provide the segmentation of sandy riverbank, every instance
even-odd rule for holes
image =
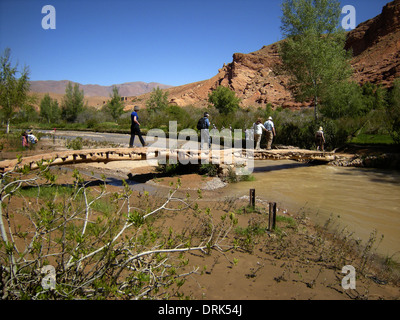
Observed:
[[[140,181],[164,188],[169,188],[171,183],[175,184],[180,178],[182,195],[191,192],[195,193],[199,188],[204,190],[202,200],[198,202],[201,210],[208,208],[217,222],[223,214],[234,212],[238,219],[238,226],[242,230],[247,230],[247,234],[232,230],[227,240],[227,251],[214,250],[210,255],[202,254],[187,254],[188,269],[198,268],[198,272],[188,277],[180,290],[183,296],[191,299],[256,300],[287,300],[298,299],[303,300],[400,299],[399,279],[379,264],[375,264],[378,260],[376,256],[362,257],[356,254],[359,249],[354,241],[341,239],[325,232],[323,228],[314,225],[310,219],[300,213],[283,212],[278,210],[278,215],[281,219],[278,223],[279,232],[266,232],[267,214],[261,210],[254,212],[246,212],[241,209],[248,204],[248,199],[219,199],[217,195],[218,189],[224,186],[214,178],[191,174],[172,177],[154,177],[154,167],[138,163],[134,169],[125,162],[115,162],[94,167],[83,167],[75,166],[78,170],[93,171],[107,175],[112,172],[114,176],[120,176],[122,180],[130,173]],[[179,230],[191,223],[186,211],[172,214],[167,212],[158,217],[161,225],[170,226]],[[351,264],[358,270],[364,263],[368,259],[366,268],[357,273],[357,288],[345,290],[342,286],[343,275],[341,268],[346,264]],[[72,170],[55,169],[58,177],[56,183],[61,184],[73,183]],[[263,199],[258,199],[257,206],[266,207]],[[112,192],[120,190],[115,186],[108,186]]]

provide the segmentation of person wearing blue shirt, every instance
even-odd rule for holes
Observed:
[[[266,127],[267,133],[267,150],[270,150],[272,146],[273,139],[276,135],[275,129],[272,117],[269,117],[267,121],[264,124],[265,129]]]
[[[203,143],[208,143],[209,148],[211,148],[211,140],[209,132],[210,123],[209,119],[209,115],[206,111],[204,114],[204,118],[205,128],[204,127],[201,131],[201,149],[203,149]]]
[[[139,107],[135,105],[134,110],[131,114],[131,135],[130,139],[129,146],[131,149],[134,145],[135,134],[136,135],[138,135],[140,141],[143,147],[147,145],[144,140],[141,133],[140,128],[139,118],[138,115]]]

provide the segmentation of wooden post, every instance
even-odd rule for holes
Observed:
[[[250,189],[250,205],[253,209],[254,211],[255,207],[255,189]]]
[[[270,201],[269,206],[269,229],[270,231],[274,229],[275,229],[276,225],[276,204],[275,202],[271,203]]]

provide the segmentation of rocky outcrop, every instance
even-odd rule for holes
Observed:
[[[288,78],[279,74],[279,68],[281,65],[281,60],[279,56],[278,49],[279,43],[264,47],[260,50],[249,54],[235,53],[233,56],[233,62],[219,70],[220,78],[219,82],[215,84],[229,87],[236,92],[237,96],[242,99],[244,105],[270,104],[272,105],[289,106],[288,103],[293,104],[294,99],[288,87]]]
[[[369,82],[386,86],[391,86],[394,80],[400,77],[400,0],[396,0],[384,6],[381,14],[374,18],[362,23],[355,29],[348,34],[346,49],[351,49],[353,53],[352,65],[354,70],[354,79],[361,84]]]
[[[179,106],[192,105],[201,107],[207,105],[208,95],[219,85],[229,87],[235,91],[237,96],[242,99],[242,106],[264,106],[269,103],[274,107],[297,109],[308,106],[307,104],[297,103],[292,94],[288,82],[288,78],[278,71],[282,63],[278,53],[279,43],[275,43],[250,54],[234,53],[232,62],[223,66],[213,78],[207,80],[168,89],[171,102]],[[353,50],[353,58],[351,62],[354,72],[353,76],[354,80],[361,84],[368,82],[390,86],[396,78],[400,77],[400,0],[395,0],[384,7],[380,15],[361,24],[354,30],[348,33],[346,48]],[[142,101],[147,100],[147,96],[140,96]]]

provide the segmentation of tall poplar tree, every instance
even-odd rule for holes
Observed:
[[[121,96],[119,95],[119,91],[117,87],[113,86],[112,90],[112,94],[110,96],[111,100],[106,104],[106,109],[110,114],[114,120],[115,121],[117,121],[119,117],[123,114],[124,110],[124,106],[121,102]]]
[[[20,77],[16,78],[18,73],[17,66],[12,67],[10,56],[11,51],[8,47],[4,52],[3,56],[0,59],[0,103],[2,116],[6,122],[6,133],[9,133],[11,120],[16,112],[17,109],[21,107],[30,100],[28,94],[30,86],[29,79],[29,71],[26,66],[20,73]]]
[[[79,84],[75,83],[73,87],[71,82],[69,82],[66,88],[65,95],[63,99],[62,106],[62,118],[69,122],[75,122],[77,118],[78,114],[82,112],[84,107],[84,91],[79,89]]]
[[[42,99],[40,103],[40,117],[48,123],[55,122],[59,121],[60,115],[60,109],[58,103],[56,99],[52,99],[48,93],[42,98]]]
[[[339,28],[339,22],[341,11],[339,2],[335,0],[285,0],[282,5],[283,12],[281,30],[286,39],[281,44],[280,51],[284,68],[291,77],[291,85],[298,100],[303,101],[313,99],[315,118],[318,119],[318,106],[321,98],[334,86],[349,79],[351,72],[349,60],[352,55],[345,50],[345,42],[346,38],[344,30]]]
[[[168,97],[168,93],[167,91],[163,92],[163,90],[158,87],[154,88],[149,98],[146,102],[146,109],[152,112],[156,112],[165,110],[168,106],[169,104]]]

